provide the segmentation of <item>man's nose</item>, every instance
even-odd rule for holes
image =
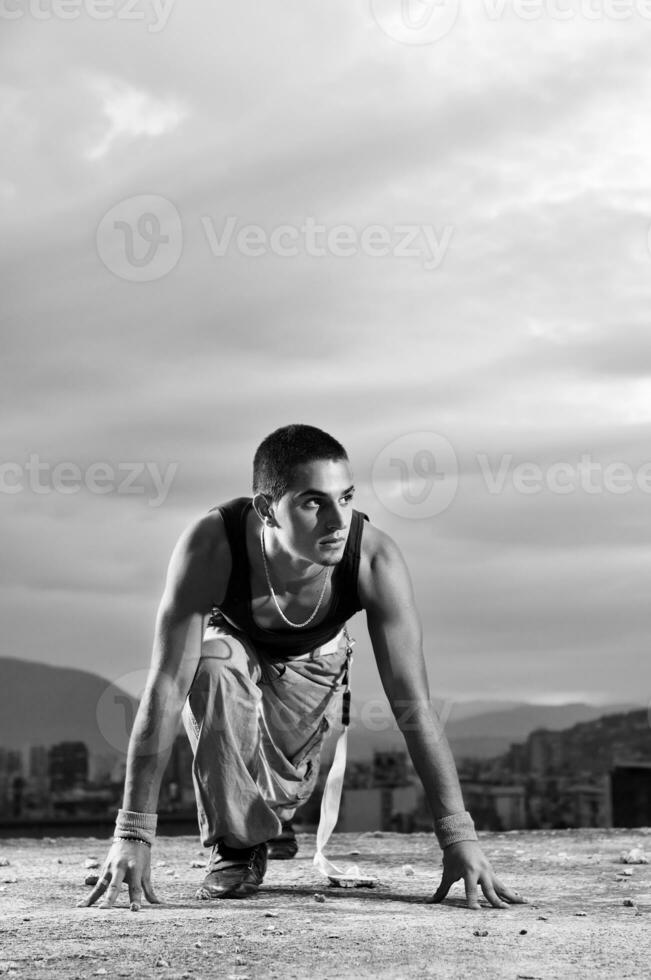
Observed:
[[[333,531],[347,527],[345,516],[342,510],[334,506],[333,508],[329,513],[327,517],[326,523],[327,529]]]

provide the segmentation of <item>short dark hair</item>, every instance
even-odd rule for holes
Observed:
[[[270,496],[275,501],[281,498],[287,491],[291,483],[295,467],[321,459],[337,460],[348,460],[348,456],[343,446],[329,434],[315,427],[301,424],[292,424],[277,429],[265,438],[256,451],[253,463],[253,493],[263,493]]]

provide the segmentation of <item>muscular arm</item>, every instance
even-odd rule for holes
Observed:
[[[220,565],[229,564],[229,555],[220,556],[226,543],[220,516],[214,514],[202,519],[181,535],[171,557],[164,591],[157,614],[151,665],[146,687],[135,719],[128,751],[123,808],[140,812],[156,812],[161,782],[180,723],[181,712],[199,661],[205,622],[219,585]]]
[[[369,630],[382,683],[424,789],[434,820],[465,810],[455,764],[445,735],[431,703],[422,648],[421,626],[406,565],[398,548],[388,536],[371,526],[363,552],[359,579],[360,597],[366,610]],[[493,907],[507,908],[509,903],[523,903],[523,899],[499,880],[477,842],[464,840],[444,846],[442,880],[431,901],[442,902],[455,880],[464,879],[468,907],[479,909],[478,885]]]
[[[368,627],[381,680],[398,725],[405,739],[409,753],[422,784],[434,819],[465,810],[454,760],[441,724],[432,705],[422,648],[422,632],[408,571],[399,549],[388,536],[373,527],[367,561],[360,570],[360,594],[367,613]]]
[[[213,603],[221,601],[230,570],[230,553],[220,514],[212,513],[196,522],[180,537],[170,560],[164,592],[157,615],[151,667],[129,742],[123,809],[143,814],[156,812],[161,782],[179,726],[181,711],[188,693],[200,658],[205,619]],[[144,895],[152,903],[158,903],[151,881],[151,860],[149,848],[140,842],[118,836],[111,846],[99,880],[89,895],[77,904],[88,907],[104,895],[100,907],[110,907],[117,901],[123,881],[128,883],[131,910],[138,911]]]

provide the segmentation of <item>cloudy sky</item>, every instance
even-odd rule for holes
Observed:
[[[506,6],[496,0],[272,2],[84,2],[8,2],[3,5],[0,200],[3,227],[2,654],[93,670],[136,690],[150,654],[153,621],[170,551],[183,526],[213,504],[249,491],[251,453],[268,431],[287,422],[308,422],[330,430],[349,448],[361,507],[400,543],[410,565],[423,620],[432,690],[437,697],[648,702],[651,567],[651,347],[648,313],[651,296],[650,13],[642,3],[561,2]],[[372,698],[379,689],[361,619],[355,669],[358,694]]]

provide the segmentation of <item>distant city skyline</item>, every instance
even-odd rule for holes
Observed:
[[[0,492],[2,654],[94,671],[139,694],[150,657],[155,613],[172,547],[185,525],[216,503],[249,492],[252,454],[263,436],[278,425],[304,421],[331,431],[349,450],[357,486],[356,506],[397,540],[408,562],[424,627],[424,643],[433,698],[648,703],[651,564],[649,425],[651,421],[650,253],[651,196],[648,47],[651,23],[643,18],[497,19],[464,8],[446,35],[419,46],[376,19],[370,5],[330,4],[175,7],[156,31],[143,22],[23,17],[3,23],[2,83],[6,94],[0,137],[13,151],[0,170],[3,294],[3,410]],[[363,699],[383,697],[362,618],[357,617],[353,693]]]

